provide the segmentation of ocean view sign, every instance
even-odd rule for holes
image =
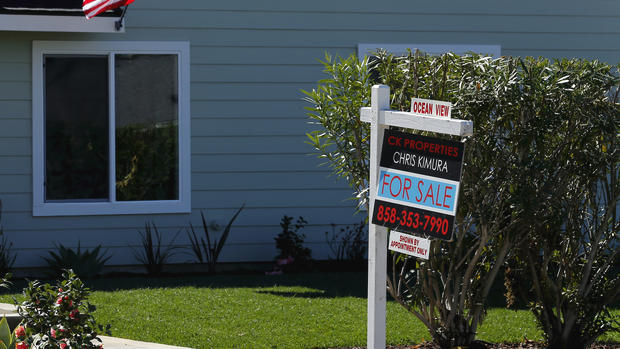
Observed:
[[[416,98],[412,98],[411,105],[411,113],[419,116],[440,117],[451,118],[452,104],[449,102],[443,101],[431,100]]]
[[[372,223],[393,229],[438,239],[451,240],[459,193],[464,147],[464,143],[407,133],[386,129],[384,133]]]

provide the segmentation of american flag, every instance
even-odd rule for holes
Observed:
[[[87,19],[89,19],[103,12],[124,6],[131,4],[135,0],[83,0],[83,10]]]

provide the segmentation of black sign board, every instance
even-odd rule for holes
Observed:
[[[380,167],[388,168],[456,181],[460,181],[464,148],[464,143],[401,132],[393,130],[385,130],[381,155]]]
[[[452,236],[461,175],[464,146],[462,142],[439,139],[391,130],[385,130],[380,161],[380,172],[374,206],[372,223],[397,230],[450,241]]]

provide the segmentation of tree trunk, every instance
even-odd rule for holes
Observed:
[[[457,346],[471,346],[475,338],[475,333],[472,329],[466,318],[458,314],[450,324],[445,324],[433,334],[435,342],[443,349],[450,349]]]

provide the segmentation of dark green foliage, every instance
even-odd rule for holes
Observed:
[[[175,200],[179,198],[178,189],[178,128],[175,122],[162,125],[145,125],[120,127],[116,129],[116,147],[117,151],[116,160],[116,180],[117,200],[121,201],[160,200]]]
[[[620,323],[610,315],[608,307],[620,299],[620,277],[615,269],[620,264],[620,256],[618,251],[620,224],[619,210],[620,188],[620,109],[618,102],[618,78],[611,66],[597,62],[571,60],[556,62],[550,69],[541,62],[523,62],[523,69],[527,71],[531,89],[530,105],[536,114],[527,116],[540,125],[543,114],[547,123],[540,126],[529,146],[538,173],[530,172],[513,186],[513,197],[522,198],[538,193],[534,198],[521,200],[515,203],[537,219],[524,222],[523,230],[527,232],[510,259],[510,272],[506,275],[509,294],[528,302],[546,336],[549,348],[586,348],[599,336],[609,331],[620,330]],[[551,75],[560,77],[561,92],[543,88]],[[544,105],[536,102],[535,97],[539,99],[547,98]]]
[[[216,237],[212,239],[209,230],[209,225],[206,220],[203,212],[201,211],[202,224],[204,236],[199,238],[198,237],[192,224],[190,222],[190,231],[187,232],[192,246],[191,247],[193,253],[199,263],[206,263],[208,267],[209,272],[214,272],[216,263],[222,249],[227,239],[234,221],[245,206],[245,204],[243,204],[232,217],[224,229],[218,240]],[[217,227],[210,226],[213,231]]]
[[[307,134],[308,142],[331,169],[334,174],[347,180],[360,206],[366,206],[368,195],[367,191],[369,167],[368,163],[369,153],[369,124],[359,121],[359,109],[368,105],[370,98],[370,91],[371,83],[367,60],[360,61],[353,55],[345,59],[336,58],[326,55],[324,65],[325,71],[331,78],[319,81],[319,86],[311,92],[303,91],[306,97],[303,99],[315,105],[306,109],[314,124],[320,125],[322,129]]]
[[[178,235],[178,233],[175,235],[168,245],[164,246],[162,244],[162,238],[161,234],[153,222],[146,222],[144,232],[137,230],[141,238],[142,248],[140,249],[133,249],[135,258],[144,266],[149,275],[159,275],[163,271],[163,267],[174,254],[175,247],[173,245],[174,241]]]
[[[0,275],[8,273],[12,268],[15,262],[16,254],[12,251],[13,243],[8,241],[8,240],[4,234],[3,228],[1,224],[2,214],[2,202],[0,199]]]
[[[281,220],[280,225],[282,230],[275,239],[276,243],[276,247],[280,252],[276,258],[283,261],[284,271],[296,271],[307,270],[311,268],[312,261],[311,256],[311,250],[303,245],[305,237],[305,234],[299,232],[307,223],[301,216],[297,218],[297,221],[293,224],[293,217],[291,217],[284,215]]]
[[[453,118],[473,120],[474,136],[467,139],[454,242],[433,242],[428,262],[394,254],[388,289],[394,298],[427,326],[436,342],[445,348],[471,344],[485,313],[485,301],[504,260],[510,259],[512,275],[519,274],[514,283],[531,304],[551,346],[562,348],[569,344],[580,348],[614,326],[605,305],[618,300],[620,284],[612,265],[618,265],[618,202],[619,188],[618,145],[620,114],[617,102],[618,80],[613,67],[603,63],[580,60],[549,61],[545,59],[443,55],[429,56],[415,52],[400,58],[379,51],[371,65],[374,79],[391,87],[392,109],[409,110],[411,97],[445,100],[453,102]],[[348,162],[362,169],[367,159],[356,154],[367,151],[367,136],[361,144],[353,143],[347,135],[353,127],[359,133],[367,132],[365,125],[345,124],[330,119],[342,117],[333,110],[368,105],[368,95],[349,91],[365,63],[352,59],[330,60],[325,63],[325,71],[331,76],[306,96],[314,105],[310,117],[326,129],[310,135],[318,154],[332,162],[336,173]],[[352,171],[350,175],[361,177],[348,181],[355,188],[369,175]],[[348,151],[332,146],[342,141]],[[348,116],[343,113],[342,119],[357,119],[359,114]],[[364,193],[364,189],[355,189],[357,197]],[[361,80],[366,89],[368,79],[366,75]]]
[[[57,251],[49,251],[49,256],[42,258],[47,262],[48,266],[51,270],[54,277],[62,275],[65,270],[70,269],[74,271],[80,278],[92,278],[98,275],[102,272],[106,262],[112,257],[110,256],[105,256],[105,252],[101,252],[101,245],[98,246],[91,250],[82,250],[79,242],[76,251],[70,248],[66,248],[61,244],[56,245]]]
[[[332,223],[332,233],[325,232],[326,240],[329,246],[335,260],[341,262],[345,261],[349,262],[358,263],[365,261],[366,257],[368,241],[368,234],[367,229],[368,225],[364,219],[358,224],[348,225],[336,231],[336,227]]]
[[[19,338],[27,343],[29,347],[46,348],[60,348],[62,342],[67,344],[69,348],[99,348],[101,341],[98,337],[97,331],[109,332],[109,324],[105,330],[102,326],[97,325],[91,313],[97,309],[87,301],[90,291],[77,276],[70,270],[63,272],[62,279],[58,284],[54,286],[36,281],[29,282],[23,293],[26,299],[21,303],[17,305],[17,309],[22,318],[20,325],[25,328],[25,338]]]

